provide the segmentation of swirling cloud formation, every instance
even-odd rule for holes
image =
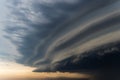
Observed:
[[[120,36],[120,0],[18,0],[10,0],[8,5],[10,9],[10,14],[7,16],[10,17],[7,22],[5,31],[9,34],[6,34],[5,37],[10,39],[15,45],[17,45],[18,50],[21,54],[23,57],[16,62],[30,66],[34,66],[37,67],[36,72],[52,72],[56,71],[71,72],[79,72],[85,69],[90,69],[88,70],[96,69],[100,69],[105,63],[102,63],[100,58],[105,56],[105,55],[115,51],[119,53],[119,46],[118,44],[120,40],[119,34]],[[106,64],[109,59],[105,58],[101,60],[106,60],[106,62]],[[92,57],[94,56],[95,58]]]

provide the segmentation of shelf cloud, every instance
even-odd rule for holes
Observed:
[[[10,17],[6,23],[7,23],[5,29],[6,33],[5,37],[7,38],[16,45],[18,50],[21,54],[23,57],[16,61],[19,63],[29,66],[33,66],[37,68],[34,72],[54,72],[58,71],[67,72],[79,72],[89,70],[97,70],[107,66],[102,66],[106,63],[108,63],[109,59],[105,56],[110,55],[110,59],[114,60],[115,57],[119,57],[120,56],[115,56],[120,54],[119,48],[120,49],[119,45],[120,37],[119,38],[120,32],[120,1],[118,0],[18,0],[10,0],[8,4],[8,8],[10,8],[10,13],[7,15]],[[105,63],[103,63],[102,64],[102,60],[105,60]],[[113,55],[115,55],[113,59],[111,56]],[[115,52],[116,52],[116,54],[111,54]]]

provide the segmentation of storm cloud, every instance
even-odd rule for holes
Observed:
[[[10,0],[8,4],[8,8],[10,8],[9,18],[6,25],[5,29],[6,33],[5,37],[9,39],[16,45],[19,52],[21,53],[22,57],[17,62],[28,66],[32,66],[37,67],[36,72],[53,72],[57,71],[68,72],[79,72],[83,70],[89,70],[100,69],[104,63],[102,63],[100,59],[107,55],[107,54],[113,55],[109,53],[112,53],[117,52],[115,55],[119,55],[118,53],[120,53],[119,49],[120,33],[120,0],[18,0]],[[106,62],[108,61],[109,63],[109,59],[105,58]]]

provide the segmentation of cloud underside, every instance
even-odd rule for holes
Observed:
[[[63,60],[57,62],[50,65],[45,68],[45,66],[42,70],[42,68],[37,68],[39,69],[34,70],[34,72],[41,72],[45,71],[48,72],[46,71],[53,72],[57,71],[64,72],[74,72],[72,73],[76,72],[91,73],[98,72],[98,71],[110,68],[113,69],[117,69],[119,70],[120,65],[119,61],[120,63],[120,43],[118,42],[116,43],[112,43],[105,46],[98,47],[95,49],[88,52],[86,52],[82,54],[74,55]]]
[[[11,2],[10,0],[8,5],[11,10],[11,11],[9,15],[10,19],[8,19],[6,26],[6,30],[5,28],[6,33],[5,37],[9,39],[17,46],[18,50],[21,54],[23,57],[16,61],[19,63],[30,66],[34,66],[38,68],[37,69],[33,71],[38,72],[53,72],[57,71],[66,72],[73,72],[92,71],[96,71],[106,67],[113,66],[117,66],[117,64],[119,60],[120,46],[119,48],[120,36],[119,38],[120,32],[120,1],[118,0],[91,0],[93,1],[87,0],[35,0],[37,1],[29,0],[25,0],[27,1],[22,0],[16,1],[17,0],[12,0]],[[113,62],[115,63],[111,63],[111,61]]]

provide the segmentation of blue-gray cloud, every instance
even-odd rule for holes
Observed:
[[[18,62],[26,65],[33,66],[37,67],[38,69],[34,71],[41,71],[45,72],[54,71],[68,71],[66,72],[76,71],[76,72],[80,70],[80,67],[76,67],[79,65],[82,66],[83,61],[80,56],[78,60],[78,61],[73,59],[79,56],[77,55],[81,56],[87,52],[91,52],[92,49],[95,53],[100,53],[98,52],[100,51],[96,52],[94,51],[96,47],[98,47],[106,45],[111,43],[115,43],[120,41],[119,34],[120,36],[120,8],[119,10],[120,5],[120,1],[118,0],[34,0],[36,1],[30,0],[23,0],[15,1],[17,0],[12,0],[11,2],[10,0],[8,5],[11,10],[8,21],[7,22],[5,31],[10,34],[5,35],[5,37],[10,39],[13,43],[17,45],[18,49],[18,50],[23,56]],[[74,61],[75,64],[70,63],[70,65],[68,65],[69,61]],[[59,64],[61,66],[56,66]],[[71,69],[70,66],[71,65],[72,65]],[[110,50],[111,52],[111,47]],[[75,56],[74,58],[72,57]]]

